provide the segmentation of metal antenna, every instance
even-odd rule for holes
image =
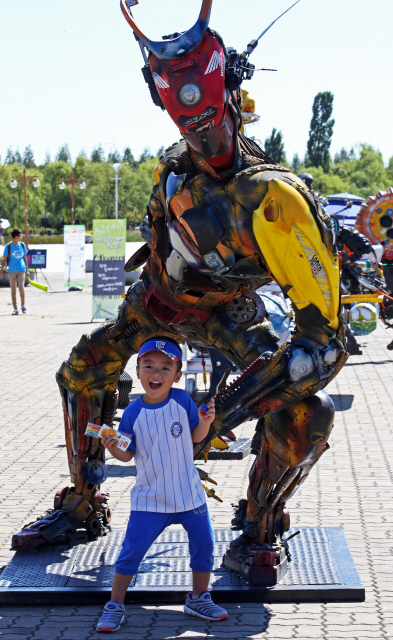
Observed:
[[[260,35],[257,39],[258,40],[260,40],[262,37],[273,25],[276,22],[291,9],[297,4],[301,1],[299,0],[297,0],[294,4],[285,11],[272,22]]]

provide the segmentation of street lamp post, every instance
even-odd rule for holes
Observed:
[[[115,218],[118,219],[118,181],[122,178],[119,178],[119,172],[122,167],[126,164],[129,164],[125,162],[121,163],[114,163],[109,165],[113,168],[113,169],[115,173],[115,179],[114,177],[115,183]]]
[[[13,180],[10,184],[11,188],[16,188],[18,185],[17,179],[19,180],[23,180],[24,192],[24,202],[25,208],[24,206],[25,216],[25,243],[28,248],[29,240],[28,220],[27,197],[27,184],[33,180],[33,185],[36,189],[40,186],[40,182],[36,176],[26,176],[26,169],[24,167],[23,176],[13,176]]]
[[[62,191],[63,190],[65,189],[67,184],[71,184],[72,192],[72,205],[71,209],[72,217],[72,223],[74,226],[75,222],[75,218],[74,213],[75,213],[74,204],[74,187],[75,183],[79,182],[80,189],[82,189],[82,190],[86,188],[86,183],[83,178],[79,179],[74,178],[74,173],[72,170],[71,177],[72,178],[66,179],[63,178],[61,184],[60,182],[59,187]]]

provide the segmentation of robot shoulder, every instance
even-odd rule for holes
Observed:
[[[272,181],[283,181],[296,189],[301,188],[304,190],[304,186],[302,182],[286,168],[273,165],[262,164],[247,168],[237,174],[227,187],[228,195],[246,210],[252,214],[258,207],[266,195],[269,189],[269,183]]]
[[[166,149],[160,158],[158,164],[153,171],[153,177],[156,185],[162,181],[162,176],[167,176],[171,171],[176,175],[189,173],[191,166],[191,161],[187,152],[187,146],[185,140],[180,140],[179,142],[175,143]]]

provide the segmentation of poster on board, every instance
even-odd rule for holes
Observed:
[[[65,286],[69,288],[75,287],[79,288],[85,285],[85,225],[64,225],[64,248],[65,270],[64,274],[65,278]]]
[[[119,307],[123,301],[122,295],[125,290],[125,274],[124,270],[125,258],[126,228],[126,220],[93,220],[93,319],[111,319],[117,317]]]
[[[47,267],[47,249],[42,249],[38,250],[36,249],[28,249],[27,259],[29,268],[33,268],[46,269]]]

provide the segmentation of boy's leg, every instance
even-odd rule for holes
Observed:
[[[130,516],[123,545],[115,566],[115,571],[110,602],[106,603],[101,616],[96,626],[96,630],[102,632],[116,632],[124,621],[124,598],[132,578],[137,571],[140,563],[150,546],[170,522],[169,514],[133,511]]]
[[[188,534],[189,541],[190,561],[190,566],[193,572],[193,596],[198,596],[208,589],[210,574],[214,564],[214,533],[208,508],[206,503],[194,510],[190,511],[184,513],[181,523]]]
[[[18,272],[17,277],[19,292],[21,300],[21,306],[23,307],[25,304],[25,291],[24,287],[25,279],[25,271],[21,271],[23,272]]]
[[[11,291],[11,294],[13,307],[16,311],[17,307],[16,288],[16,274],[14,273],[8,273],[9,282]]]
[[[131,512],[131,513],[125,537],[121,551],[115,565],[115,572],[112,590],[112,599],[123,605],[125,595],[133,575],[137,572],[140,563],[149,548],[169,523],[171,514],[136,511]]]
[[[193,572],[193,592],[187,595],[184,609],[186,613],[206,620],[217,621],[226,619],[228,615],[225,609],[214,604],[207,590],[212,569],[214,565],[214,534],[209,511],[206,504],[197,508],[179,515],[178,521],[188,533],[190,556],[190,566]]]

